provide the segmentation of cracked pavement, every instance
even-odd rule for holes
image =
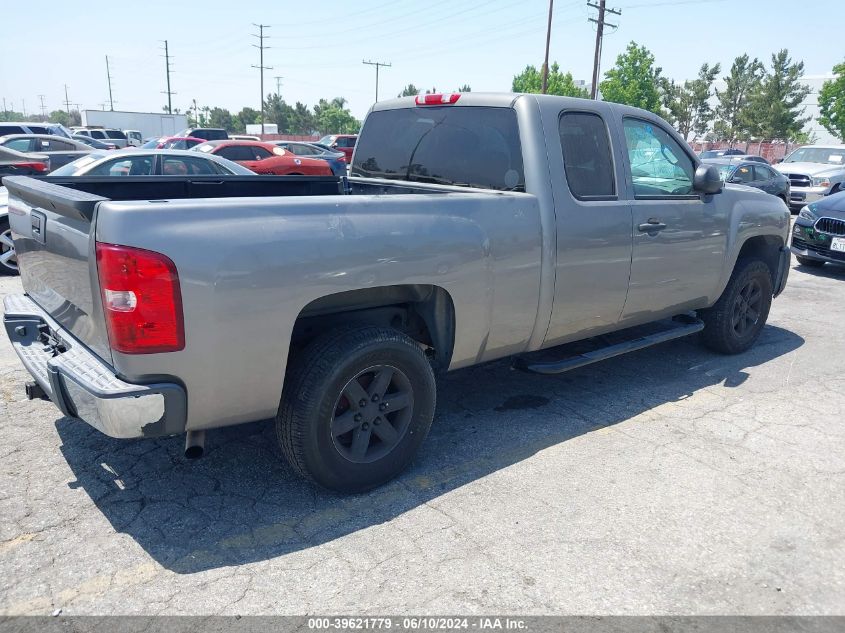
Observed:
[[[511,370],[506,360],[448,374],[439,381],[438,407],[433,429],[414,465],[401,478],[369,494],[343,497],[299,481],[283,460],[268,422],[210,432],[204,459],[189,463],[182,457],[183,439],[112,440],[80,422],[64,418],[50,402],[26,401],[22,387],[28,376],[3,335],[0,345],[0,614],[243,614],[391,614],[498,613],[521,614],[843,614],[845,604],[845,268],[818,271],[794,267],[785,294],[774,302],[769,323],[753,351],[728,358],[705,351],[693,338],[672,342],[558,376],[531,375]],[[21,291],[18,278],[0,278],[0,295]]]

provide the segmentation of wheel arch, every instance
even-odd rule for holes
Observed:
[[[301,348],[321,333],[331,328],[353,324],[386,326],[399,330],[427,347],[427,353],[436,371],[444,371],[450,366],[455,337],[455,314],[454,303],[448,291],[439,286],[422,284],[408,284],[366,288],[329,294],[312,301],[301,310],[295,322],[291,342],[291,357],[296,348]]]
[[[759,259],[765,262],[770,271],[773,285],[778,276],[778,267],[781,249],[784,245],[783,239],[776,235],[767,234],[753,236],[746,239],[740,248],[734,261],[731,271],[735,270],[738,263],[744,259],[755,258]]]

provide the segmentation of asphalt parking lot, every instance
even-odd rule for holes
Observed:
[[[28,377],[3,335],[0,349],[0,614],[291,614],[318,613],[701,614],[842,614],[845,608],[845,270],[826,267],[821,271],[793,268],[786,292],[776,302],[758,346],[740,357],[722,357],[706,351],[690,338],[554,377],[527,375],[499,362],[448,375],[441,381],[435,426],[413,468],[398,480],[367,495],[345,497],[321,491],[297,479],[281,458],[269,424],[260,423],[211,433],[203,460],[185,462],[182,439],[113,441],[82,423],[63,418],[51,403],[25,400],[22,384]],[[0,294],[21,292],[18,278],[0,278]]]

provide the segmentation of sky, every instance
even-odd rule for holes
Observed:
[[[42,94],[48,111],[64,108],[65,84],[72,107],[99,109],[109,100],[105,57],[109,57],[115,110],[160,112],[167,99],[163,40],[168,40],[172,66],[173,107],[186,111],[195,98],[199,106],[222,106],[236,113],[244,106],[260,108],[259,55],[256,23],[268,24],[265,57],[265,94],[276,91],[276,76],[280,76],[282,98],[312,105],[322,98],[345,97],[353,115],[361,119],[375,99],[375,68],[361,62],[367,60],[393,64],[380,70],[379,98],[394,98],[408,82],[427,90],[452,91],[467,83],[475,91],[509,91],[513,76],[530,63],[540,68],[543,60],[548,0],[432,0],[421,2],[367,0],[308,2],[253,0],[248,2],[133,0],[123,3],[91,1],[73,3],[43,0],[36,11],[24,3],[3,3],[3,27],[0,42],[0,94],[9,109],[38,113]],[[608,0],[608,7],[621,9],[622,16],[607,16],[618,28],[607,28],[601,64],[606,71],[631,40],[649,47],[666,76],[678,80],[693,78],[702,62],[721,63],[725,75],[735,57],[745,52],[768,62],[773,51],[786,46],[795,60],[804,60],[806,76],[826,75],[845,58],[845,0],[805,0],[797,17],[795,0]],[[595,33],[587,0],[555,0],[550,57],[577,79],[591,79]]]

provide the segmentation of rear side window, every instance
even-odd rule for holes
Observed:
[[[200,157],[168,156],[164,156],[162,166],[162,175],[213,175],[218,173],[214,166],[213,162]]]
[[[754,165],[755,176],[755,180],[768,180],[773,178],[774,176],[773,172],[766,166],[760,165]]]
[[[438,107],[417,107],[373,112],[367,118],[354,155],[351,175],[358,176],[515,191],[525,191],[523,164],[516,114],[511,108],[442,106]]]
[[[21,126],[13,125],[4,125],[0,124],[0,136],[11,134],[21,134],[27,132]]]
[[[3,145],[4,147],[15,150],[21,152],[26,152],[33,151],[33,140],[26,138],[17,138],[6,141]]]
[[[576,198],[581,200],[614,198],[616,194],[613,164],[608,133],[603,120],[596,114],[581,112],[563,112],[559,122],[559,131],[567,181],[571,192]]]

